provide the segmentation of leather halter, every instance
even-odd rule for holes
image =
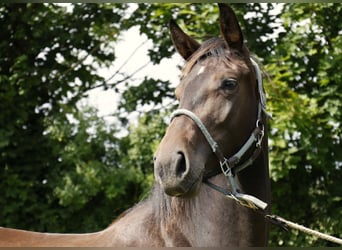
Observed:
[[[253,196],[240,193],[240,189],[236,178],[236,174],[247,167],[251,165],[258,156],[261,150],[261,146],[264,135],[264,126],[262,122],[262,112],[265,112],[266,102],[265,94],[263,91],[261,72],[257,63],[251,58],[250,59],[255,69],[258,84],[259,98],[257,119],[255,127],[250,136],[237,153],[230,157],[225,157],[219,147],[216,141],[214,140],[205,126],[198,116],[192,112],[186,109],[179,109],[173,112],[171,116],[171,120],[176,117],[181,115],[185,115],[193,120],[205,137],[209,144],[212,150],[218,158],[222,172],[229,180],[232,191],[230,193],[215,185],[206,180],[206,184],[229,197],[239,201],[242,205],[257,209],[260,208],[264,210],[267,206],[267,204]],[[254,145],[254,150],[250,157],[244,162],[240,163],[241,158],[246,154],[248,150],[252,148]]]

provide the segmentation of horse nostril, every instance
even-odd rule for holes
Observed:
[[[177,154],[176,171],[176,175],[177,177],[181,177],[183,175],[186,170],[186,162],[184,154],[182,152],[178,152]]]

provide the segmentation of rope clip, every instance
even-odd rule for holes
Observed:
[[[285,231],[288,232],[289,230],[288,231],[288,227],[285,222],[280,221],[276,215],[271,215],[267,214],[266,216],[265,214],[265,218],[271,222],[271,223],[280,227]]]

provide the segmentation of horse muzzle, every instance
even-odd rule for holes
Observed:
[[[175,196],[190,197],[196,195],[199,189],[200,184],[202,181],[202,174],[198,175],[198,172],[193,169],[186,158],[185,154],[181,151],[177,151],[170,154],[166,157],[160,156],[155,156],[155,177],[159,182],[165,193],[171,196]]]

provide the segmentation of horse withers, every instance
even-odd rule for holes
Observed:
[[[51,234],[4,228],[0,228],[0,246],[198,246],[224,247],[229,246],[265,246],[268,238],[268,226],[263,217],[251,209],[241,206],[234,199],[230,199],[210,187],[216,186],[226,190],[231,190],[232,197],[237,199],[239,194],[248,194],[268,203],[270,199],[266,122],[266,116],[264,112],[264,98],[258,68],[251,59],[248,51],[243,42],[243,36],[236,16],[231,8],[224,4],[219,4],[221,38],[212,38],[201,44],[183,32],[174,21],[169,22],[172,40],[178,52],[186,60],[180,83],[176,89],[176,96],[179,101],[179,109],[174,113],[173,118],[159,146],[154,159],[155,185],[149,197],[124,213],[105,229],[99,232],[84,234]],[[211,182],[209,186],[204,182]]]

